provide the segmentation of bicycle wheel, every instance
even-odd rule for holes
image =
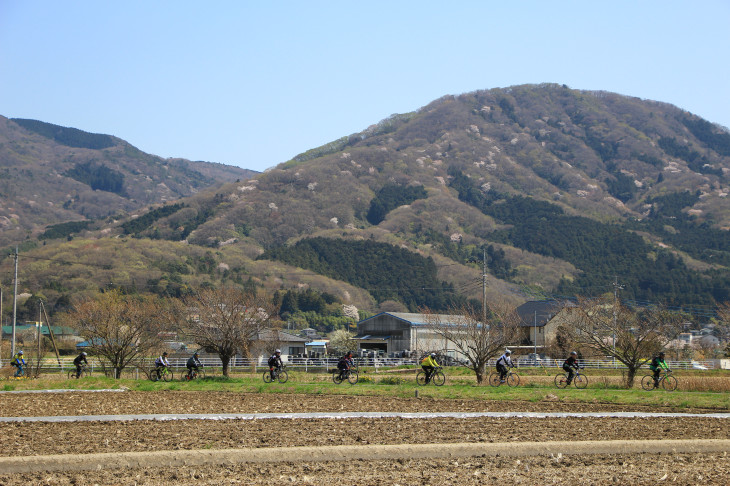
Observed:
[[[442,372],[438,371],[436,372],[435,372],[432,378],[432,382],[433,382],[435,386],[440,386],[444,385],[445,381],[445,376]]]
[[[642,388],[647,391],[651,391],[654,390],[655,386],[654,379],[652,375],[647,375],[642,378],[641,383]]]
[[[347,376],[347,379],[350,384],[353,385],[357,383],[359,378],[358,372],[350,370],[350,371]]]
[[[263,374],[263,381],[266,383],[270,383],[273,381],[271,376],[271,372],[269,371],[265,371]]]
[[[677,379],[673,376],[669,375],[662,380],[662,387],[667,391],[673,391],[677,389],[678,383]]]
[[[579,374],[575,376],[573,381],[576,388],[581,389],[583,389],[587,387],[588,383],[588,379],[585,375],[581,374]]]
[[[148,374],[151,381],[155,382],[159,380],[160,379],[160,375],[159,377],[155,368],[152,368],[149,372],[149,374]]]
[[[518,386],[520,382],[520,376],[513,373],[509,373],[507,377],[507,383],[509,387],[513,387]]]
[[[335,370],[332,375],[333,382],[338,385],[342,383],[343,379],[341,375],[339,370]]]
[[[174,376],[172,371],[166,370],[168,371],[163,372],[161,376],[162,380],[163,380],[166,382],[168,382],[172,380]]]
[[[285,370],[281,370],[278,375],[278,379],[279,383],[286,383],[288,379],[288,374]]]
[[[557,374],[555,377],[554,382],[557,388],[562,389],[566,388],[568,384],[566,375],[561,373],[562,374]]]
[[[72,370],[68,372],[68,379],[77,379],[76,370]]]
[[[204,369],[201,368],[196,372],[195,379],[205,379],[205,373]]]
[[[421,386],[425,386],[427,384],[426,379],[426,375],[424,371],[419,371],[416,377],[416,381],[417,385]]]
[[[501,383],[501,381],[499,373],[494,372],[489,375],[489,384],[494,387],[499,387]]]

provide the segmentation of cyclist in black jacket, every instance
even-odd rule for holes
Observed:
[[[578,360],[576,351],[572,351],[569,356],[564,362],[562,367],[568,374],[567,384],[570,385],[572,381],[575,376],[575,370],[579,370]]]
[[[197,372],[199,368],[203,366],[199,359],[199,355],[196,351],[186,362],[187,371],[187,375],[190,379],[192,376],[192,371],[194,370]]]
[[[82,352],[74,359],[73,363],[76,368],[76,376],[78,379],[81,375],[82,369],[82,363],[83,363],[88,366],[88,362],[86,358],[87,354],[86,352]]]
[[[275,374],[275,370],[278,371],[283,367],[283,363],[281,359],[281,349],[276,349],[274,354],[268,358],[268,363],[270,370],[270,375],[273,382],[276,379]]]

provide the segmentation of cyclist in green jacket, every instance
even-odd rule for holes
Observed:
[[[659,376],[663,368],[667,372],[671,371],[668,367],[665,361],[665,352],[659,352],[658,355],[654,356],[651,361],[649,368],[653,371],[654,385],[655,388],[659,386]]]

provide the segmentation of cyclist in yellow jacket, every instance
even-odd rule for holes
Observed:
[[[15,374],[14,372],[14,377],[18,377],[23,374],[24,370],[23,368],[26,363],[24,359],[23,354],[24,354],[22,350],[20,350],[12,357],[11,365],[17,367]]]
[[[432,353],[425,357],[421,362],[422,368],[426,374],[426,383],[429,383],[431,377],[436,369],[440,366],[436,360],[436,353]]]

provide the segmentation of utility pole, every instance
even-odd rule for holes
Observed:
[[[14,282],[13,305],[13,319],[12,326],[11,349],[11,356],[15,355],[16,334],[17,312],[17,304],[18,266],[18,247],[16,246],[14,257],[15,262],[14,269]]]
[[[617,316],[618,291],[624,287],[618,284],[617,276],[614,276],[614,281],[613,285],[614,289],[614,294],[613,317],[613,354],[614,368],[615,366],[616,342]]]
[[[483,258],[481,262],[475,259],[471,259],[467,260],[467,263],[482,263],[483,267],[482,282],[483,291],[482,312],[483,324],[486,325],[487,319],[487,256],[486,247],[483,250]]]
[[[483,250],[483,273],[482,278],[483,282],[483,325],[486,325],[487,321],[487,262],[486,247]]]

